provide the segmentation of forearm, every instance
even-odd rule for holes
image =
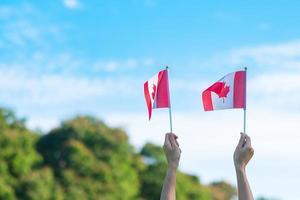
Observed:
[[[253,196],[249,183],[247,179],[245,168],[240,167],[236,167],[237,182],[238,186],[238,199],[241,200],[252,200],[254,199]]]
[[[172,166],[168,166],[167,174],[166,175],[163,186],[161,194],[160,200],[175,200],[176,198],[176,173],[177,167]]]

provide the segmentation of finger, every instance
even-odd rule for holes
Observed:
[[[171,148],[171,142],[170,144],[169,134],[167,134],[169,133],[165,134],[165,138],[164,145],[166,147]]]
[[[251,139],[248,135],[244,135],[246,136],[246,145],[247,147],[251,147]]]
[[[173,148],[179,147],[178,146],[176,142],[175,136],[172,134],[171,136],[170,134],[169,140],[170,138],[170,142]]]
[[[251,146],[250,151],[251,155],[253,156],[254,154],[254,150]]]
[[[179,147],[179,144],[177,139],[175,139],[175,141],[178,147]]]
[[[241,132],[240,135],[241,133],[240,138],[240,139],[238,143],[238,147],[242,148],[245,142],[245,138],[246,138],[245,134]]]
[[[252,156],[253,158],[254,153],[254,149],[251,147],[249,148],[247,148],[247,152],[251,160]]]
[[[178,147],[179,147],[179,144],[177,138],[178,140],[178,136],[175,134],[173,134],[173,135],[175,139],[175,141]]]

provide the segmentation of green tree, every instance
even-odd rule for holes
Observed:
[[[125,132],[117,128],[109,128],[102,122],[92,117],[79,117],[62,123],[61,127],[53,130],[48,134],[42,137],[38,144],[38,150],[44,156],[45,164],[53,167],[56,176],[68,192],[66,199],[72,199],[75,193],[79,196],[86,196],[86,199],[104,199],[130,199],[137,198],[139,191],[139,182],[137,170],[134,168],[138,165],[134,149],[128,142],[128,138]]]
[[[219,182],[214,182],[209,185],[209,187],[211,190],[213,195],[213,199],[217,200],[228,199],[228,200],[233,198],[233,197],[237,195],[237,192],[235,188],[231,185],[224,181],[217,181]]]
[[[62,191],[59,185],[55,180],[51,168],[41,168],[43,169],[39,169],[31,171],[27,176],[22,178],[20,181],[20,185],[17,190],[18,195],[20,199],[27,200],[62,200],[64,199]]]
[[[0,199],[3,200],[15,200],[16,198],[15,193],[12,187],[7,184],[7,182],[2,179],[0,179]]]
[[[37,152],[35,148],[36,143],[39,138],[40,137],[31,132],[25,127],[25,120],[20,120],[15,116],[13,112],[4,109],[0,109],[0,175],[1,179],[0,184],[0,190],[2,191],[0,195],[0,199],[15,199],[19,196],[16,191],[18,191],[20,186],[20,180],[27,176],[31,171],[37,168],[41,165],[42,158]],[[24,193],[19,193],[22,195]]]

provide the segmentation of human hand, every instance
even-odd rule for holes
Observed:
[[[251,145],[251,138],[247,135],[245,133],[241,133],[240,139],[238,144],[235,150],[234,155],[234,163],[236,168],[239,169],[244,170],[246,166],[254,154],[254,150]]]
[[[168,163],[169,167],[171,167],[175,169],[178,167],[181,153],[181,149],[179,148],[179,144],[177,140],[178,137],[175,134],[171,133],[167,133],[165,136],[165,141],[163,147]]]

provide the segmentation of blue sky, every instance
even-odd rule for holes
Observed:
[[[183,152],[181,169],[188,172],[195,173],[206,183],[214,180],[223,179],[236,183],[232,162],[232,153],[242,127],[242,111],[238,110],[206,113],[203,112],[200,95],[204,88],[228,73],[248,66],[248,132],[252,137],[256,155],[248,169],[255,196],[264,195],[280,199],[295,200],[300,196],[297,186],[299,182],[300,151],[297,143],[300,139],[299,133],[300,89],[300,17],[299,10],[300,2],[295,1],[211,1],[125,0],[103,1],[64,0],[42,1],[30,1],[2,0],[0,4],[0,84],[0,98],[1,106],[12,108],[21,116],[26,116],[30,127],[46,131],[58,125],[60,121],[78,114],[91,114],[97,116],[113,126],[123,126],[128,132],[132,143],[139,149],[147,140],[161,145],[164,132],[168,131],[167,112],[163,110],[155,110],[151,123],[147,122],[147,111],[143,95],[143,83],[165,65],[170,65],[170,80],[175,132],[180,136]]]

